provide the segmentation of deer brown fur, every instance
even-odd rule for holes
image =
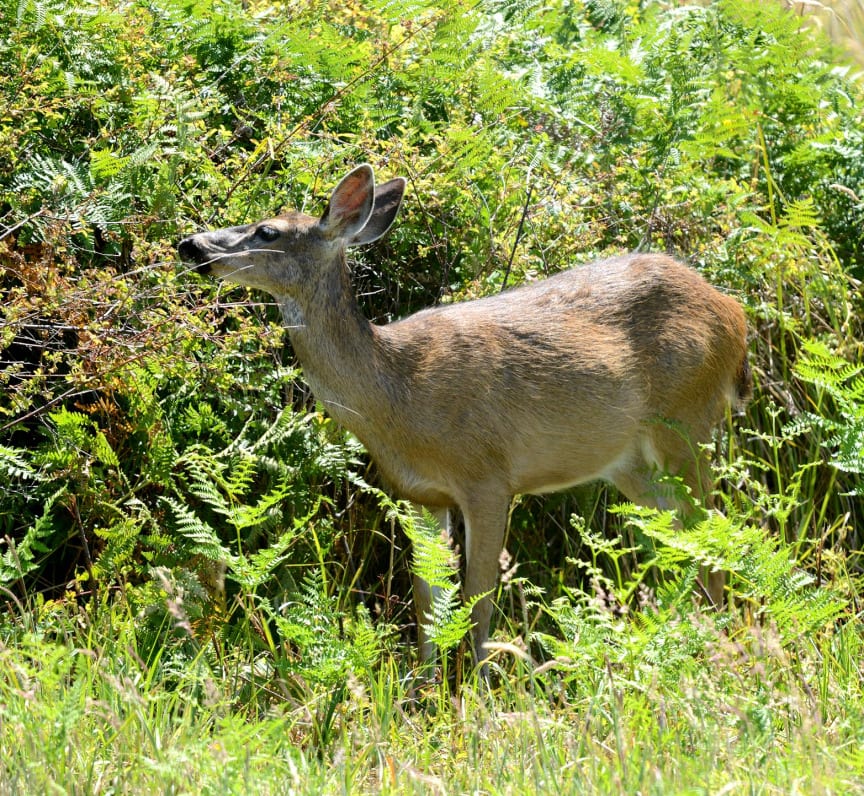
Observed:
[[[220,278],[266,291],[280,303],[291,340],[309,386],[331,415],[363,443],[397,494],[444,516],[447,509],[459,507],[466,523],[465,596],[489,593],[495,586],[512,496],[522,493],[545,493],[595,479],[608,480],[635,503],[690,512],[693,508],[657,485],[660,472],[680,476],[698,501],[709,499],[711,473],[702,448],[729,405],[745,399],[750,391],[745,315],[737,302],[713,288],[696,272],[664,254],[633,254],[595,262],[486,298],[431,308],[387,325],[371,325],[358,309],[345,257],[345,247],[369,243],[388,231],[401,202],[406,182],[398,178],[375,188],[372,167],[361,164],[340,181],[321,219],[294,212],[254,224],[194,235],[179,244],[180,255]],[[487,596],[472,609],[474,650],[482,659],[493,605]],[[430,589],[414,584],[420,628],[430,606]],[[420,632],[423,657],[435,654]]]

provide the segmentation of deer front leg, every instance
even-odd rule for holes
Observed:
[[[422,667],[433,667],[436,661],[437,651],[435,644],[429,639],[425,628],[431,621],[433,602],[441,588],[432,586],[415,573],[413,579],[414,604],[418,631],[418,638],[419,660]],[[449,538],[451,533],[450,524],[450,515],[447,508],[431,511],[438,526]],[[423,521],[423,508],[413,503],[412,508],[416,521]]]
[[[491,594],[497,583],[500,555],[503,548],[511,497],[495,492],[475,495],[461,506],[465,521],[466,570],[464,594],[466,600],[479,594],[486,595],[473,606],[472,613],[473,628],[472,633],[473,647],[476,661],[482,664],[481,672],[485,677],[487,673],[485,644],[488,640],[493,603]]]

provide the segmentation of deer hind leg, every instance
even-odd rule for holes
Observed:
[[[697,522],[702,516],[702,510],[712,508],[711,490],[713,481],[709,458],[698,442],[690,442],[679,429],[656,427],[646,437],[641,451],[630,459],[627,464],[610,474],[609,478],[620,491],[635,503],[664,510],[678,511],[679,526]],[[702,587],[711,603],[718,608],[723,604],[726,581],[726,573],[702,567],[700,577]],[[674,485],[661,481],[664,474],[680,477],[690,495],[676,493]]]
[[[712,431],[708,427],[688,440],[680,430],[661,427],[653,430],[653,447],[658,453],[657,463],[669,472],[680,476],[690,491],[691,499],[686,501],[684,506],[679,506],[682,521],[685,525],[695,522],[704,517],[704,512],[713,508],[714,502],[712,493],[714,482],[709,455],[700,443],[710,439]],[[700,582],[705,595],[712,605],[718,608],[722,606],[725,598],[726,572],[703,566],[700,573]]]

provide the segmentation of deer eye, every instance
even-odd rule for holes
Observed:
[[[266,242],[272,242],[281,236],[279,230],[272,226],[265,225],[260,227],[256,231],[256,236]]]

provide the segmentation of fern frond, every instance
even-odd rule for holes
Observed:
[[[183,467],[190,477],[189,490],[212,510],[226,516],[230,514],[230,506],[213,481],[218,478],[224,465],[213,457],[200,449],[193,449],[182,456],[178,463]]]
[[[11,479],[32,480],[44,480],[41,475],[30,463],[25,457],[25,452],[21,449],[0,445],[0,472],[8,483]]]
[[[108,466],[118,468],[120,467],[120,462],[117,455],[111,446],[107,438],[103,432],[97,431],[93,438],[92,452],[95,459]]]
[[[250,455],[232,456],[228,464],[222,484],[230,500],[242,500],[249,494],[255,480],[257,467],[257,461]]]
[[[304,579],[297,599],[284,603],[280,608],[280,614],[274,617],[281,638],[299,651],[290,667],[309,681],[331,687],[344,684],[349,672],[366,669],[373,664],[380,652],[380,643],[364,611],[360,610],[345,628],[345,617],[338,609],[336,599],[323,592],[320,573],[312,571]],[[346,629],[352,643],[346,643]]]
[[[430,641],[436,645],[439,651],[443,654],[459,645],[472,626],[471,611],[473,607],[484,595],[478,595],[463,603],[460,597],[460,588],[458,584],[452,584],[445,588],[434,589],[429,621],[423,624],[423,628]]]
[[[454,578],[458,576],[458,569],[446,534],[439,526],[433,515],[425,508],[418,512],[412,505],[391,503],[388,515],[398,519],[412,546],[412,572],[433,588],[449,589],[453,584]]]
[[[234,558],[229,568],[229,577],[239,584],[246,591],[253,593],[265,582],[271,578],[273,573],[281,563],[286,560],[288,551],[296,539],[296,535],[292,533],[285,533],[267,547],[250,555],[241,555]]]
[[[864,367],[857,363],[850,362],[837,354],[821,341],[809,340],[804,343],[805,355],[795,364],[795,371],[799,377],[825,390],[835,402],[837,411],[828,416],[811,412],[804,415],[810,426],[820,429],[828,435],[823,444],[832,450],[831,464],[840,471],[864,476]],[[854,485],[850,494],[862,494],[864,487]],[[793,430],[797,430],[794,424],[789,424]]]
[[[308,416],[297,416],[290,407],[284,407],[273,422],[250,446],[250,452],[258,452],[270,446],[277,446],[283,443],[295,433],[299,424]]]
[[[271,522],[275,523],[279,520],[280,514],[277,510],[282,503],[289,499],[292,493],[292,483],[284,478],[279,484],[259,499],[253,505],[241,504],[231,508],[227,514],[228,520],[238,532],[252,529]]]
[[[803,197],[790,202],[786,207],[782,216],[779,220],[779,226],[788,229],[799,229],[818,228],[823,224],[818,211],[812,197]]]
[[[175,499],[167,496],[163,496],[159,499],[170,508],[175,518],[177,524],[176,529],[180,535],[191,543],[188,548],[191,554],[201,555],[211,560],[233,565],[234,557],[223,545],[212,527],[201,519],[190,509]]]
[[[771,617],[777,625],[782,638],[789,640],[801,633],[819,629],[843,613],[845,602],[825,587],[813,586],[811,578],[797,568],[792,549],[780,540],[765,533],[761,527],[745,525],[714,513],[694,527],[685,529],[672,528],[666,521],[655,522],[664,515],[652,516],[647,510],[644,514],[631,516],[631,522],[637,525],[642,533],[660,543],[655,550],[655,565],[662,568],[680,566],[682,552],[696,564],[729,572],[733,577],[733,586],[740,597],[751,600],[761,606],[760,610]]]
[[[58,499],[66,493],[66,486],[55,492],[46,500],[41,514],[27,531],[22,539],[16,543],[7,537],[8,550],[0,557],[0,583],[13,583],[39,567],[38,554],[49,554],[53,548],[48,541],[59,531],[54,523],[53,508]]]

